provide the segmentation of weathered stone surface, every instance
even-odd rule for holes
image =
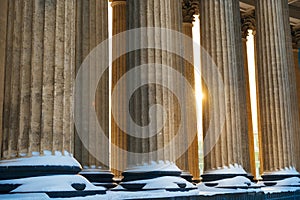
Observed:
[[[281,1],[256,1],[257,37],[257,52],[258,70],[259,100],[261,131],[261,150],[263,154],[263,169],[265,174],[288,168],[295,166],[292,152],[294,152],[293,145],[291,145],[295,131],[296,120],[293,111],[293,86],[291,85],[293,81],[290,70],[294,68],[291,64],[291,57],[292,51],[288,34],[290,34],[285,23],[288,23],[288,14],[287,10],[288,2],[287,0]],[[280,20],[277,16],[283,16]],[[272,29],[269,28],[271,25]]]
[[[242,135],[247,134],[247,115],[241,116],[241,108],[246,110],[245,103],[245,97],[241,97],[241,89],[245,89],[245,84],[240,80],[244,80],[244,67],[242,53],[241,29],[240,22],[239,3],[237,0],[221,1],[208,1],[206,0],[201,2],[200,8],[201,18],[201,44],[210,55],[219,71],[224,81],[224,93],[225,99],[223,99],[219,90],[220,82],[213,80],[217,78],[217,74],[210,73],[211,70],[207,69],[207,77],[205,77],[208,85],[214,84],[212,88],[204,89],[205,93],[205,97],[203,106],[204,114],[203,118],[204,134],[207,130],[209,125],[214,127],[212,133],[210,142],[217,141],[216,145],[208,152],[204,159],[204,174],[209,171],[212,173],[219,168],[232,165],[243,165],[243,159],[250,158],[242,158],[242,144],[248,143],[248,139],[243,141]],[[213,106],[216,119],[213,121],[217,124],[209,124],[210,118],[209,112]],[[221,124],[220,115],[226,113],[225,124],[223,130],[220,130]],[[212,98],[215,99],[216,105],[212,105]],[[210,144],[204,144],[204,149]],[[240,173],[245,173],[242,169]],[[214,66],[207,66],[208,68]]]
[[[166,88],[159,85],[151,84],[140,87],[132,96],[132,104],[129,109],[133,119],[139,125],[144,126],[149,123],[149,109],[152,104],[161,104],[166,111],[166,115],[154,113],[158,118],[150,121],[157,126],[160,122],[165,121],[162,131],[154,136],[145,139],[128,136],[128,147],[130,152],[143,153],[152,152],[158,149],[163,149],[163,153],[151,156],[147,154],[139,159],[132,157],[128,158],[129,164],[136,166],[146,163],[150,164],[161,161],[175,162],[175,151],[174,147],[168,147],[169,141],[170,143],[177,131],[180,120],[180,111],[178,105],[178,101],[174,95]],[[181,32],[182,30],[182,18],[181,1],[167,0],[160,1],[142,0],[134,0],[128,2],[127,13],[127,29],[143,27],[157,27],[166,28]],[[183,63],[179,57],[165,51],[150,49],[143,49],[128,54],[126,58],[129,70],[137,66],[150,63],[161,64],[169,66],[182,73]],[[148,73],[136,74],[136,80],[129,81],[138,81],[144,79],[152,78],[165,80],[165,82],[178,84],[169,73],[169,69],[162,68],[158,69],[149,68]],[[158,31],[155,35],[149,34],[146,41],[142,40],[141,42],[145,42],[163,47],[163,45],[174,45],[174,48],[179,48],[179,41],[176,41],[162,32]],[[145,136],[149,135],[150,130],[144,130],[140,136]],[[130,43],[135,41],[126,41]],[[161,43],[157,41],[162,41]]]
[[[70,76],[75,72],[73,61],[74,60],[75,22],[75,1],[34,1],[29,0],[25,1],[9,1],[7,7],[8,18],[7,19],[7,32],[4,45],[6,52],[5,64],[6,68],[5,73],[5,88],[4,113],[3,117],[4,125],[4,130],[2,144],[2,159],[8,159],[34,155],[55,154],[69,155],[72,151],[73,135],[71,104],[72,97],[73,77]]]
[[[294,69],[295,73],[295,77],[297,94],[297,102],[296,102],[299,107],[300,103],[300,71],[299,60],[300,60],[299,56],[300,38],[300,27],[295,26],[292,31],[293,41],[293,52],[294,64],[295,68]],[[300,150],[300,136],[298,132],[297,131],[294,137],[295,152],[299,152]],[[299,172],[300,169],[300,160],[299,156],[296,156],[296,167]],[[300,108],[298,111],[300,117]],[[296,153],[295,155],[297,155]]]
[[[243,159],[243,165],[245,170],[253,175],[257,174],[256,173],[254,145],[254,134],[253,130],[252,117],[250,92],[249,73],[248,67],[247,46],[247,41],[248,31],[251,30],[255,33],[255,17],[253,12],[250,12],[252,13],[242,15],[242,38],[243,46],[244,68],[244,76],[241,77],[245,79],[240,79],[241,84],[245,85],[244,91],[242,87],[241,89],[241,93],[246,96],[246,108],[241,109],[242,113],[240,114],[248,116],[247,117],[247,122],[248,134],[246,134],[247,132],[242,132],[245,133],[243,137],[244,138],[248,138],[248,144],[247,146],[247,141],[244,142],[245,145],[242,146],[243,150]],[[253,66],[251,67],[255,67],[257,66]]]
[[[126,50],[126,37],[121,40],[113,40],[112,54],[121,56],[113,62],[112,69],[112,92],[115,86],[118,81],[126,72],[126,55],[119,55],[121,50]],[[126,0],[114,0],[111,4],[112,8],[113,36],[126,30]],[[115,119],[112,115],[111,136],[111,141],[118,149],[127,150],[127,140],[126,133],[121,130],[115,121]],[[112,170],[116,177],[120,177],[122,172],[126,169],[127,165],[127,159],[126,155],[120,153],[118,150],[112,149],[111,156]],[[124,100],[126,93],[126,85],[120,85],[120,93],[116,95],[118,99],[117,104],[112,106],[122,107],[126,106]],[[123,120],[122,124],[126,123],[126,118],[127,117],[123,116],[118,119]]]
[[[186,125],[186,137],[190,136],[194,138],[187,139],[180,144],[183,147],[177,147],[186,149],[185,153],[181,157],[177,159],[176,163],[181,170],[188,172],[192,175],[194,180],[199,180],[200,176],[199,166],[198,145],[197,127],[196,104],[196,98],[190,99],[188,94],[185,95],[185,93],[190,92],[183,87],[183,94],[186,98],[183,106],[185,106],[184,111],[184,115],[183,120],[185,120]],[[193,38],[192,28],[193,26],[192,21],[184,22],[182,28],[182,33],[191,38],[191,40],[184,40],[183,44],[184,48],[184,57],[193,60],[193,47],[192,36]],[[190,85],[195,91],[195,81],[194,68],[193,63],[189,63],[186,59],[184,62],[184,67],[183,74]],[[194,141],[190,144],[188,144],[189,139]],[[183,12],[183,18],[185,18],[185,12]],[[188,109],[188,107],[192,107],[192,109]],[[188,132],[195,132],[191,134]]]
[[[7,19],[8,9],[7,11],[8,1],[6,0],[0,2],[0,7],[2,8],[2,12],[0,14],[0,60],[0,106],[0,144],[2,144],[3,134],[3,124],[2,126],[3,118],[3,114],[4,106],[3,108],[4,96],[4,87],[5,79],[4,75],[5,75],[6,47],[6,33],[7,29],[2,27],[7,27]],[[2,153],[2,148],[0,148],[0,156]]]
[[[89,95],[91,85],[96,79],[96,72],[92,71],[89,72],[88,77],[84,77],[87,81],[83,83],[81,94],[82,94],[82,101],[93,101],[98,119],[98,122],[91,119],[87,121],[87,124],[84,123],[80,124],[88,132],[88,136],[86,147],[82,143],[80,137],[76,136],[75,139],[75,158],[83,165],[84,169],[88,169],[109,170],[109,143],[105,141],[98,141],[95,136],[97,129],[96,123],[99,123],[106,136],[109,137],[109,74],[107,70],[100,79],[97,90],[95,95]],[[106,0],[93,0],[89,1],[81,0],[77,0],[77,6],[76,55],[76,70],[78,70],[84,60],[95,47],[108,38],[108,5]],[[84,119],[89,119],[92,113],[89,113],[87,106],[83,106],[77,105],[80,113]],[[100,60],[92,56],[88,58],[92,65],[96,62],[102,67],[107,63],[105,60]],[[106,53],[108,60],[108,47]],[[85,137],[81,132],[81,137]],[[92,155],[92,153],[96,154],[98,155]]]

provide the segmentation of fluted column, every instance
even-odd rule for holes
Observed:
[[[185,107],[189,106],[194,107],[192,111],[186,108],[183,110],[185,111],[184,120],[186,120],[186,124],[188,122],[189,126],[186,126],[186,132],[194,132],[197,134],[186,134],[187,136],[191,135],[196,137],[190,139],[194,141],[189,146],[188,140],[182,141],[183,148],[188,149],[181,157],[177,159],[176,163],[180,169],[184,171],[182,176],[188,176],[187,171],[192,175],[194,180],[199,180],[200,176],[199,165],[198,144],[197,129],[196,102],[196,99],[190,99],[187,94],[186,97],[185,103]],[[187,1],[183,1],[182,10],[183,14],[183,18],[182,33],[191,38],[191,40],[184,40],[183,46],[184,48],[184,57],[190,57],[190,60],[193,60],[193,40],[192,42],[193,35],[192,26],[193,28],[194,15],[198,9],[198,5],[194,2],[190,0],[185,0]],[[195,83],[194,68],[193,63],[189,63],[188,61],[184,61],[184,69],[183,73],[185,77],[195,91]],[[183,88],[183,93],[188,91]]]
[[[261,150],[263,154],[263,161],[264,173],[263,177],[265,180],[274,179],[277,177],[287,177],[299,174],[294,169],[295,165],[293,157],[294,148],[293,147],[293,136],[295,133],[295,120],[292,107],[293,103],[291,79],[290,70],[294,68],[289,60],[292,50],[288,48],[287,34],[290,34],[286,27],[289,22],[286,8],[288,4],[288,0],[276,1],[256,1],[257,40],[258,81],[259,87],[259,106],[261,110],[260,115],[260,120],[262,129],[261,140]],[[276,16],[282,16],[280,19]],[[275,171],[277,175],[274,175]]]
[[[80,124],[83,130],[87,130],[88,136],[81,135],[81,137],[87,137],[84,145],[82,142],[80,137],[75,137],[75,157],[83,166],[83,171],[80,173],[95,184],[108,187],[112,187],[111,183],[113,175],[109,172],[110,168],[109,163],[109,143],[105,141],[98,141],[94,134],[98,132],[96,123],[98,123],[107,137],[109,137],[109,73],[108,68],[103,74],[99,81],[95,95],[88,96],[91,85],[96,80],[96,72],[91,70],[85,77],[87,81],[82,83],[82,102],[87,101],[87,99],[93,103],[97,115],[98,121],[94,120],[89,112],[87,105],[80,106],[76,105],[80,108],[80,113],[83,118],[88,120]],[[90,52],[104,41],[108,44],[108,22],[108,2],[105,0],[77,0],[77,24],[76,47],[76,66],[77,71]],[[97,59],[97,56],[88,56],[88,62],[92,65],[96,64],[99,68],[104,66],[107,62]],[[106,52],[101,52],[107,55],[103,57],[108,59],[108,47]]]
[[[124,38],[117,41],[113,38],[113,53],[117,56],[121,56],[113,62],[112,71],[112,92],[114,89],[114,87],[120,78],[125,74],[126,70],[126,55],[118,55],[121,50],[126,48],[126,39]],[[114,35],[126,31],[126,0],[113,0],[111,5],[112,7],[113,27],[112,30]],[[118,126],[113,117],[112,116],[111,135],[111,140],[113,144],[120,149],[127,150],[127,140],[126,135]],[[126,169],[127,165],[127,157],[123,154],[122,154],[117,150],[112,149],[111,155],[112,169],[116,177],[120,177],[122,172]],[[125,93],[126,89],[125,85],[121,85],[120,91],[122,91],[118,95],[118,101],[116,106],[123,107],[125,106],[124,101]],[[126,120],[125,115],[118,120]]]
[[[6,44],[6,61],[5,59],[6,70],[5,74],[6,80],[5,84],[4,139],[2,145],[3,154],[1,159],[10,159],[22,157],[29,157],[37,155],[60,155],[69,156],[72,152],[73,132],[71,107],[72,89],[72,84],[74,76],[74,60],[72,56],[74,51],[74,41],[75,13],[73,10],[75,6],[74,1],[63,2],[41,1],[37,3],[30,1],[19,2],[9,1],[8,6],[8,20]]]
[[[162,0],[164,1],[136,0],[132,0],[128,2],[127,13],[128,24],[126,29],[130,29],[144,27],[152,27],[175,28],[175,18],[172,18],[171,13],[167,14],[174,5],[181,6],[180,1]],[[154,103],[154,98],[158,99],[158,103],[163,103],[164,106],[167,106],[168,116],[163,133],[164,137],[158,139],[164,139],[164,142],[168,142],[174,133],[175,124],[173,124],[174,120],[174,113],[172,116],[170,111],[174,111],[173,98],[168,93],[168,91],[158,91],[162,90],[159,86],[151,85],[146,87],[141,88],[134,96],[133,108],[130,110],[135,119],[138,124],[145,124],[149,120],[148,116],[149,102]],[[166,64],[166,65],[174,63],[174,56],[168,53],[159,52],[157,56],[152,50],[140,50],[128,55],[127,60],[128,68],[133,68],[142,64],[152,63],[158,60],[159,64]],[[156,138],[142,139],[129,137],[128,146],[130,151],[145,152],[149,151],[150,147],[156,149]],[[157,156],[156,158],[145,157],[141,160],[137,160],[130,158],[129,159],[131,165],[138,165],[144,163],[150,163],[153,161],[157,162],[160,160],[175,162],[172,148],[167,150],[166,154]],[[147,78],[147,76],[154,76],[160,72],[149,71],[148,74],[137,74],[137,79]],[[172,76],[168,76],[168,72],[161,72],[160,78],[168,80]],[[147,42],[153,42],[157,39],[163,37],[163,34],[154,37],[150,36]],[[181,16],[181,12],[176,12],[180,10],[178,7],[173,12]],[[144,136],[149,133],[143,132]],[[166,55],[166,58],[159,58]],[[148,90],[152,92],[147,94]],[[128,41],[129,43],[134,41]]]
[[[76,174],[81,170],[81,166],[73,157],[73,115],[72,111],[73,91],[73,83],[75,76],[74,60],[75,46],[75,1],[35,1],[29,0],[25,1],[1,1],[2,16],[7,12],[7,25],[1,20],[0,28],[2,33],[6,31],[6,34],[1,34],[1,66],[5,63],[5,85],[3,123],[3,139],[1,143],[0,179],[15,179],[14,183],[22,185],[17,178],[25,178],[30,177],[31,182],[40,188],[29,187],[21,191],[61,191],[53,184],[57,174]],[[60,182],[67,186],[62,190],[70,190],[72,180],[76,179],[80,183],[84,182],[87,186],[87,181],[79,176],[66,177]],[[33,176],[45,176],[40,178],[44,180],[36,184]],[[6,54],[2,53],[3,48]]]
[[[0,2],[0,6],[2,10],[0,14],[0,144],[2,144],[3,132],[3,122],[2,124],[3,118],[3,112],[4,106],[3,108],[4,96],[4,92],[5,68],[5,64],[6,56],[5,58],[6,52],[6,35],[7,19],[8,9],[7,11],[8,1],[6,0]],[[2,153],[2,148],[0,148],[0,156]]]
[[[137,71],[128,81],[128,87],[150,80],[151,83],[140,85],[131,96],[129,111],[134,122],[139,126],[144,128],[135,136],[132,135],[135,130],[130,128],[128,130],[128,150],[131,154],[128,156],[129,168],[123,173],[125,181],[148,178],[153,178],[165,176],[177,176],[177,180],[185,182],[189,188],[194,186],[178,177],[181,172],[175,164],[177,148],[173,140],[178,130],[180,119],[180,102],[175,94],[170,91],[173,88],[177,89],[177,95],[181,94],[180,80],[171,73],[175,70],[182,75],[183,63],[179,55],[175,55],[169,52],[160,50],[168,48],[180,52],[180,38],[175,38],[173,34],[170,30],[178,31],[179,34],[182,30],[182,5],[180,0],[129,0],[127,3],[127,29],[130,30],[136,28],[146,27],[150,29],[137,30],[130,35],[127,44],[130,47],[135,46],[139,49],[129,53],[126,58],[128,70],[139,69],[140,65],[148,65],[141,68],[146,71]],[[163,107],[163,111],[151,108],[154,104]],[[153,47],[148,49],[140,49],[146,45]],[[153,31],[148,27],[155,27],[159,29]],[[158,28],[166,28],[170,31],[163,31]],[[163,121],[162,130],[157,130]],[[170,181],[166,179],[163,183],[167,185]],[[163,88],[162,83],[166,83]],[[174,188],[179,188],[175,184]],[[136,157],[134,153],[139,154]]]
[[[204,180],[210,180],[239,175],[247,176],[242,166],[243,162],[242,139],[242,135],[247,134],[245,116],[241,116],[241,110],[245,104],[245,98],[241,98],[241,88],[245,88],[240,81],[243,74],[240,70],[244,68],[242,53],[242,48],[240,19],[239,0],[224,0],[220,1],[214,0],[213,1],[203,0],[200,5],[201,22],[200,26],[201,30],[201,45],[207,52],[215,64],[206,64],[208,57],[202,57],[202,76],[204,76],[207,94],[205,94],[203,124],[204,128],[205,138],[210,138],[209,141],[204,142],[204,153],[206,154],[204,158],[204,173],[202,176]],[[225,113],[225,119],[224,126],[222,126],[222,117]],[[210,116],[210,109],[214,109],[214,113]],[[216,142],[212,149],[208,147]],[[207,137],[208,128],[210,131]],[[243,143],[248,142],[246,139]],[[246,133],[241,132],[246,130]]]
[[[241,83],[245,85],[245,90],[240,90],[245,94],[246,100],[246,108],[244,107],[241,114],[243,115],[247,115],[247,121],[248,133],[244,130],[245,135],[241,138],[248,138],[248,144],[245,140],[243,147],[243,165],[245,170],[255,176],[256,172],[255,162],[254,141],[254,136],[252,118],[251,104],[251,100],[249,78],[248,62],[247,53],[247,41],[248,31],[250,30],[255,31],[255,17],[253,12],[249,13],[247,13],[243,14],[242,19],[242,38],[243,46],[244,68],[244,80],[240,79]],[[256,66],[251,66],[254,67]]]
[[[293,50],[292,43],[292,38],[290,22],[289,13],[289,5],[284,1],[282,1],[284,17],[283,20],[285,31],[285,37],[286,45],[285,45],[287,53],[287,60],[289,76],[289,87],[291,91],[291,109],[293,121],[292,123],[294,131],[293,133],[292,142],[294,141],[293,151],[298,152],[296,147],[295,141],[299,141],[300,137],[300,129],[299,106],[298,101],[296,76],[296,72],[294,66],[294,60],[292,50]],[[294,155],[295,168],[297,165],[297,160],[299,160],[298,156]]]
[[[294,26],[292,30],[293,42],[293,52],[295,76],[296,81],[297,97],[298,97],[297,101],[298,107],[300,104],[300,58],[299,54],[300,44],[300,25],[296,26]],[[295,147],[294,151],[297,152],[299,152],[300,148],[300,144],[299,139],[300,141],[300,137],[299,133],[296,132],[295,138],[294,139],[295,143]],[[299,156],[296,156],[296,168],[299,172],[300,168],[300,160]],[[300,117],[300,108],[298,111]]]

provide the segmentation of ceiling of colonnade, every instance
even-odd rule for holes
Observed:
[[[291,25],[300,26],[300,0],[289,0],[290,15],[290,19]],[[251,11],[255,9],[255,0],[240,0],[240,4],[241,12],[242,12],[246,13]]]

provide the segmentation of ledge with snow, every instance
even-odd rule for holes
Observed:
[[[30,158],[23,158],[7,161],[0,161],[0,199],[51,199],[82,200],[94,200],[98,199],[103,200],[132,199],[188,199],[192,200],[205,199],[243,199],[247,200],[274,199],[300,199],[300,179],[295,173],[295,177],[291,177],[280,180],[270,180],[263,182],[254,183],[244,175],[245,173],[239,169],[232,170],[228,169],[219,169],[217,172],[221,174],[236,174],[235,177],[212,181],[208,181],[197,184],[191,183],[180,176],[180,171],[173,163],[159,163],[154,166],[150,165],[139,166],[126,171],[127,178],[116,187],[108,189],[104,187],[94,185],[85,178],[79,174],[81,167],[79,163],[70,155],[47,156],[34,156]],[[292,169],[286,169],[270,175],[290,174]],[[214,172],[205,172],[209,174]],[[145,176],[150,174],[150,177]],[[28,173],[27,169],[30,169]]]

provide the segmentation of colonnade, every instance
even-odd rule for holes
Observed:
[[[246,45],[246,37],[249,29],[255,30],[257,82],[258,118],[262,173],[264,180],[271,180],[294,176],[299,176],[300,160],[295,154],[299,153],[299,109],[300,97],[299,52],[299,27],[293,27],[293,47],[289,23],[288,0],[268,0],[256,1],[255,13],[240,14],[239,0],[202,0],[201,2],[188,0],[112,0],[112,30],[114,36],[126,30],[136,29],[136,35],[112,40],[112,54],[117,55],[133,45],[138,48],[121,56],[112,63],[112,91],[124,74],[141,66],[150,65],[141,71],[136,71],[134,78],[127,80],[117,95],[117,111],[127,107],[131,115],[122,115],[123,124],[134,122],[141,127],[140,138],[133,135],[134,129],[128,125],[126,133],[112,117],[109,125],[110,112],[109,107],[109,70],[101,78],[95,95],[87,95],[90,88],[88,83],[82,87],[82,97],[93,101],[98,120],[107,138],[118,148],[130,152],[125,155],[114,149],[110,153],[110,144],[90,138],[88,144],[83,145],[76,133],[73,120],[74,96],[74,83],[77,70],[90,52],[100,43],[108,39],[108,2],[104,0],[79,0],[61,1],[41,0],[11,1],[1,0],[0,27],[0,125],[1,160],[7,161],[15,159],[49,156],[61,156],[67,160],[65,164],[68,168],[57,173],[76,173],[80,171],[80,163],[83,168],[82,174],[93,182],[103,183],[99,174],[112,178],[111,170],[117,177],[125,176],[124,182],[144,178],[166,176],[179,176],[183,170],[182,177],[199,180],[198,139],[195,97],[191,98],[190,90],[184,86],[181,79],[173,75],[174,71],[182,75],[193,89],[195,88],[195,75],[192,61],[194,55],[201,56],[204,98],[203,109],[204,142],[204,172],[201,176],[206,181],[238,176],[250,177],[255,174],[254,144],[251,112]],[[193,39],[192,29],[195,13],[200,13],[201,47],[207,53],[193,52],[193,43],[163,30],[168,29]],[[89,132],[97,132],[97,121],[89,120],[88,124],[84,123],[79,125]],[[189,126],[183,126],[181,140],[169,145],[178,134],[182,122]],[[136,89],[133,94],[129,94],[129,88],[146,80],[150,82]],[[80,112],[83,118],[90,118],[89,108],[82,106]],[[156,135],[151,134],[153,127],[158,128],[163,121],[163,127]],[[54,163],[48,163],[54,173],[60,167]],[[143,31],[145,27],[159,27],[161,31],[153,30]],[[98,77],[91,71],[88,78],[91,82]],[[96,149],[97,157],[89,153],[89,148]],[[98,65],[105,65],[106,61],[96,59]],[[125,100],[128,95],[133,95],[127,105]],[[152,109],[152,105],[160,105],[162,109]],[[152,84],[153,79],[162,84]],[[5,162],[1,162],[0,167],[5,167]],[[178,93],[171,90],[174,86]],[[109,56],[108,47],[105,55]],[[166,70],[162,66],[170,66]],[[181,94],[179,100],[176,94]]]

